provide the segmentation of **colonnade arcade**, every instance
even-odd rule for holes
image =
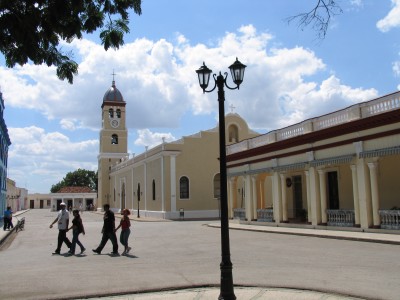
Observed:
[[[352,155],[348,155],[326,159],[264,169],[252,169],[248,165],[248,171],[233,173],[228,173],[228,201],[230,217],[251,221],[283,223],[300,223],[305,224],[350,227],[393,229],[400,229],[400,173],[399,146],[377,150],[362,152]]]

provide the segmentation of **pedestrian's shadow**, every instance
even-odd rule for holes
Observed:
[[[127,254],[121,255],[123,254],[117,254],[119,255],[110,253],[108,254],[104,254],[109,256],[112,257],[123,257],[134,258],[138,258],[138,257],[132,254]]]
[[[138,258],[138,257],[132,254],[126,254],[123,256],[130,258]]]
[[[82,258],[83,257],[87,257],[87,254],[83,253],[81,254],[76,254],[75,257]]]

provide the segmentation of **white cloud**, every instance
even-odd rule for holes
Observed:
[[[171,132],[180,125],[184,115],[218,115],[216,93],[203,95],[199,86],[195,72],[204,62],[216,73],[226,72],[239,53],[239,60],[247,65],[244,81],[239,91],[226,90],[227,103],[235,105],[237,112],[247,120],[252,128],[271,130],[285,126],[366,100],[377,96],[377,91],[373,89],[354,88],[341,82],[338,77],[327,75],[327,65],[312,51],[303,47],[285,48],[271,48],[272,34],[265,32],[258,32],[253,25],[239,27],[238,32],[228,32],[213,45],[193,44],[182,35],[178,35],[176,41],[138,39],[121,47],[118,51],[104,51],[103,47],[87,40],[76,40],[71,45],[80,56],[79,73],[72,86],[57,79],[54,68],[30,65],[8,69],[0,67],[3,96],[7,99],[7,106],[38,111],[49,119],[59,120],[60,129],[71,131],[78,136],[77,130],[88,129],[98,131],[101,125],[101,106],[104,94],[111,85],[113,69],[116,73],[115,81],[127,104],[127,127],[134,135],[135,145],[153,147],[161,143],[164,136],[167,141],[178,139]],[[67,136],[56,131],[52,132],[33,126],[24,128],[9,128],[13,145],[10,150],[10,169],[15,180],[24,182],[23,178],[32,175],[47,181],[49,185],[57,183],[68,172],[76,168],[97,169],[98,140],[74,142]],[[228,85],[233,85],[228,73]]]
[[[380,31],[385,32],[386,32],[393,28],[400,27],[400,0],[392,0],[392,6],[393,6],[389,13],[382,19],[377,22],[377,27]]]
[[[394,72],[396,76],[400,76],[400,61],[397,61],[393,63],[393,72]]]
[[[142,130],[138,130],[138,138],[134,141],[135,145],[140,146],[148,147],[149,149],[156,146],[160,144],[164,141],[166,142],[170,142],[176,140],[176,138],[170,133],[162,133],[152,132],[148,129],[144,129]]]
[[[92,170],[97,170],[97,165],[96,156],[92,154],[98,152],[98,140],[90,140],[79,142],[73,142],[66,136],[58,132],[47,132],[42,128],[34,126],[22,128],[8,128],[10,137],[12,137],[12,144],[9,150],[9,177],[21,184],[26,183],[29,190],[29,192],[42,191],[42,187],[34,185],[44,180],[46,186],[50,186],[57,183],[69,172],[81,168]],[[34,180],[36,176],[40,178],[38,182],[29,182],[29,179]]]
[[[363,5],[363,0],[351,0],[350,3],[352,5],[356,7],[362,7]]]
[[[77,128],[76,127],[74,120],[68,119],[62,119],[60,122],[61,128],[65,129],[66,130],[73,131]]]

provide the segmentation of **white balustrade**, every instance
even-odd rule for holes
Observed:
[[[273,209],[257,209],[257,221],[262,222],[274,222],[273,215]]]
[[[327,210],[327,225],[330,226],[351,227],[353,227],[355,223],[355,215],[354,210]]]
[[[379,212],[381,220],[381,228],[384,229],[395,229],[399,230],[400,228],[400,210],[379,210]]]
[[[243,208],[235,208],[234,210],[233,208],[234,215],[234,219],[236,219],[245,220],[246,218],[246,210]]]

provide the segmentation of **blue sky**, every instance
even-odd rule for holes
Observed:
[[[204,62],[215,72],[226,72],[237,56],[247,66],[244,81],[239,91],[226,91],[226,112],[232,104],[236,112],[246,119],[252,129],[263,133],[286,126],[367,100],[400,90],[400,0],[360,0],[338,1],[344,13],[333,18],[324,40],[317,40],[315,31],[310,27],[300,30],[295,23],[288,24],[285,20],[291,16],[311,10],[316,1],[304,0],[264,0],[198,1],[176,0],[165,1],[143,0],[141,16],[132,15],[130,34],[126,36],[125,45],[118,50],[104,51],[95,34],[62,47],[73,50],[75,60],[80,64],[79,73],[72,85],[57,79],[54,68],[30,65],[9,69],[4,66],[4,59],[0,60],[0,86],[5,102],[5,118],[12,144],[9,150],[8,177],[16,181],[17,186],[27,188],[30,193],[46,193],[69,172],[81,168],[97,171],[98,140],[101,123],[101,105],[104,94],[111,85],[113,69],[116,74],[115,81],[127,104],[127,124],[129,128],[129,153],[141,154],[146,146],[153,147],[160,143],[164,137],[169,141],[217,126],[218,106],[216,93],[202,95],[195,72]]]

